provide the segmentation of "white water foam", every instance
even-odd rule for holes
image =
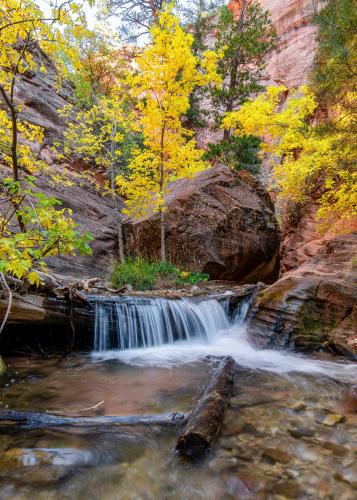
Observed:
[[[256,370],[264,370],[280,374],[286,374],[294,372],[315,375],[324,376],[348,383],[357,383],[357,363],[342,363],[312,359],[304,355],[269,349],[258,349],[249,342],[245,327],[241,326],[242,318],[238,317],[235,322],[224,329],[216,331],[215,335],[208,337],[204,342],[202,338],[185,341],[179,341],[154,347],[122,350],[111,350],[93,353],[93,359],[97,361],[116,359],[135,366],[170,367],[180,364],[191,363],[201,360],[207,356],[220,356],[231,355],[240,366]]]

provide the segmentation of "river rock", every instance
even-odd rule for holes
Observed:
[[[357,232],[337,237],[327,242],[317,253],[297,269],[287,273],[274,284],[258,293],[254,303],[248,328],[252,341],[262,347],[274,346],[287,347],[295,347],[302,350],[310,350],[331,347],[344,354],[357,355],[357,311],[356,307],[357,291],[354,282],[356,274],[354,260],[357,249]]]
[[[279,462],[285,464],[289,463],[292,459],[291,455],[290,455],[284,451],[278,448],[270,447],[266,447],[263,452],[263,456],[274,463]]]
[[[332,427],[344,421],[345,419],[345,417],[341,415],[332,413],[326,416],[322,423],[327,426]]]
[[[168,260],[183,269],[210,274],[210,279],[231,280],[247,283],[261,280],[269,283],[276,278],[279,241],[279,232],[272,203],[268,194],[258,181],[246,172],[235,172],[221,165],[198,174],[194,179],[180,180],[173,183],[170,195],[166,198],[167,210],[165,214],[166,224],[166,243]],[[135,222],[129,220],[123,228],[128,251],[133,254],[140,252],[150,259],[158,259],[160,254],[160,227],[158,214],[152,213]]]

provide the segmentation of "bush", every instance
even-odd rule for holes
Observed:
[[[115,267],[112,274],[112,282],[115,288],[119,288],[129,283],[135,290],[142,290],[151,289],[154,287],[156,275],[152,265],[140,257],[133,259],[128,259],[123,263],[118,263]]]
[[[150,290],[156,287],[158,283],[165,286],[184,285],[193,285],[209,279],[208,275],[203,273],[182,271],[169,262],[160,262],[162,261],[149,262],[140,257],[126,259],[125,263],[118,263],[114,268],[111,278],[114,287],[119,288],[129,283],[135,290]]]
[[[212,143],[208,144],[208,149],[205,155],[205,160],[222,163],[235,170],[245,169],[254,174],[258,174],[261,164],[261,160],[259,156],[260,146],[261,140],[255,136],[249,135],[244,135],[239,137],[231,136],[229,140],[223,140],[216,144]]]

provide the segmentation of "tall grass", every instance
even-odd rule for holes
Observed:
[[[135,258],[129,258],[123,263],[116,264],[113,270],[111,278],[114,287],[119,288],[125,285],[130,284],[136,290],[140,291],[153,289],[159,284],[167,287],[177,285],[195,284],[208,280],[209,276],[205,274],[180,271],[177,267],[167,262],[156,261],[151,263],[140,257]]]

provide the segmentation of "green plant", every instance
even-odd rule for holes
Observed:
[[[208,275],[203,273],[182,271],[169,262],[163,262],[159,261],[149,262],[141,257],[127,259],[125,262],[119,263],[115,266],[112,275],[112,282],[115,287],[119,288],[129,283],[135,290],[150,290],[156,287],[158,283],[168,286],[183,285],[193,285],[209,279]]]
[[[181,272],[175,281],[176,285],[187,285],[189,284],[196,285],[204,281],[208,281],[209,277],[209,275],[204,273],[194,272]]]
[[[259,153],[261,141],[258,137],[251,135],[244,135],[239,137],[232,136],[227,140],[223,140],[216,144],[212,143],[208,144],[208,149],[205,155],[205,159],[214,162],[222,163],[235,170],[245,169],[254,174],[258,173],[261,165],[261,158],[259,157]]]
[[[155,283],[156,273],[152,264],[146,261],[141,257],[137,257],[135,258],[129,258],[124,262],[118,263],[115,267],[112,274],[112,282],[115,287],[119,288],[129,283],[134,289],[141,290],[152,289]]]

